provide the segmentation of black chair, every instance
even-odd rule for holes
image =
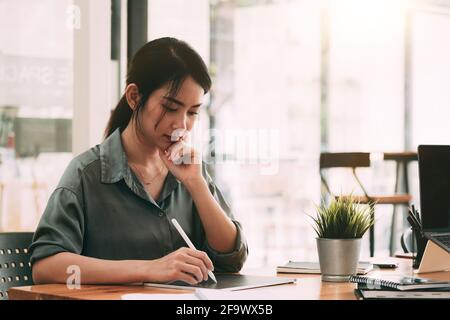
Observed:
[[[28,249],[32,241],[33,233],[19,232],[21,233],[0,233],[0,300],[4,300],[8,299],[8,294],[7,290],[11,287],[26,286],[33,284],[30,260]]]

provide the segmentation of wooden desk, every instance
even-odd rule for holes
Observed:
[[[144,287],[139,285],[132,286],[92,285],[82,285],[80,289],[68,289],[64,284],[50,284],[11,288],[9,291],[9,300],[16,300],[74,299],[93,300],[121,300],[121,295],[133,293],[156,293],[160,294],[165,293],[186,293],[190,291],[180,290],[164,289]],[[281,274],[277,276],[286,277],[298,278],[297,283],[263,288],[251,289],[260,292],[264,292],[264,296],[274,300],[330,300],[334,299],[343,300],[356,300],[353,291],[356,285],[352,283],[336,283],[322,282],[319,275],[311,275],[297,274],[293,275]],[[404,259],[396,259],[399,263],[399,268],[392,270],[380,270],[372,271],[369,275],[407,274],[411,275],[411,261]],[[276,276],[275,268],[253,270],[249,269],[240,272],[244,274]],[[450,272],[444,272],[440,273],[433,273],[421,275],[423,277],[450,280]]]

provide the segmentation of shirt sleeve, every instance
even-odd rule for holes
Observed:
[[[30,261],[32,265],[39,260],[61,252],[70,252],[80,254],[83,247],[84,221],[84,216],[82,206],[80,200],[72,190],[65,188],[57,188],[52,194],[34,235],[32,243],[29,249],[31,257]]]
[[[211,247],[205,236],[204,245],[204,251],[208,254],[214,265],[214,270],[220,272],[238,272],[242,267],[248,256],[248,245],[243,232],[241,224],[234,217],[233,213],[218,187],[214,183],[205,170],[206,174],[205,176],[209,188],[213,196],[227,215],[235,225],[237,230],[237,235],[234,248],[231,252],[223,253],[218,252]]]

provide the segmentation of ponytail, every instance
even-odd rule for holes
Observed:
[[[112,112],[105,131],[105,139],[109,136],[119,127],[121,132],[126,128],[132,116],[133,112],[128,103],[126,99],[125,95],[123,95],[116,107]]]

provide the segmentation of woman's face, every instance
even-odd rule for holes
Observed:
[[[141,122],[141,133],[146,143],[150,142],[152,144],[163,150],[165,150],[179,139],[191,131],[197,119],[200,107],[203,102],[204,91],[202,87],[195,82],[191,77],[187,77],[183,82],[176,96],[171,98],[169,95],[169,84],[165,85],[151,94],[147,100],[145,105],[141,113],[140,124]]]

